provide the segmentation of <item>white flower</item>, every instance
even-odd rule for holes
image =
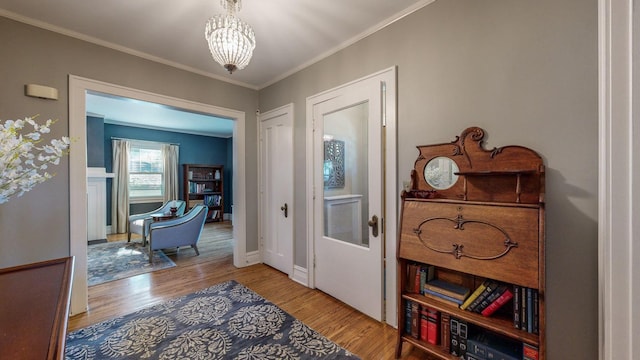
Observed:
[[[13,195],[20,196],[31,189],[36,185],[54,176],[45,171],[49,164],[58,165],[61,157],[68,153],[70,142],[68,136],[60,139],[52,139],[49,144],[39,144],[43,141],[40,135],[50,133],[50,126],[55,122],[50,119],[43,124],[38,124],[31,118],[27,117],[23,120],[6,120],[4,124],[0,123],[0,204],[8,202]],[[33,127],[33,131],[23,134],[24,128],[28,124]]]

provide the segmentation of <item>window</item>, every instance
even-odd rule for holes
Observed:
[[[130,147],[128,170],[129,170],[129,195],[130,199],[139,201],[148,200],[155,200],[162,199],[163,193],[163,175],[164,171],[163,166],[163,156],[161,148],[162,144],[153,142],[140,142],[132,141]]]

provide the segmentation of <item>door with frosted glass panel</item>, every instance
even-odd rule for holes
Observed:
[[[383,313],[382,291],[383,275],[382,270],[384,241],[382,231],[382,167],[380,93],[365,87],[361,87],[356,91],[351,91],[314,106],[315,135],[314,140],[314,160],[316,192],[315,210],[315,283],[316,287],[380,321]]]

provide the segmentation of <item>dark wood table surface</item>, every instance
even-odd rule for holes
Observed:
[[[172,213],[153,213],[155,214],[151,214],[151,216],[153,219],[153,221],[159,221],[168,220],[176,217],[176,215]]]
[[[0,269],[0,358],[25,360],[30,359],[64,359],[64,354],[74,260],[73,256],[59,259]]]

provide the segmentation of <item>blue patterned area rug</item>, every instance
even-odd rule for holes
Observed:
[[[88,246],[87,254],[88,268],[88,285],[90,286],[137,275],[153,271],[173,267],[177,265],[170,259],[161,251],[154,251],[154,262],[152,265],[149,261],[147,248],[143,247],[140,242],[128,242],[113,242],[91,245]]]
[[[117,318],[105,321],[71,333],[67,335],[66,360],[87,359],[236,359],[241,360],[350,359],[359,359],[251,290],[233,280]]]

